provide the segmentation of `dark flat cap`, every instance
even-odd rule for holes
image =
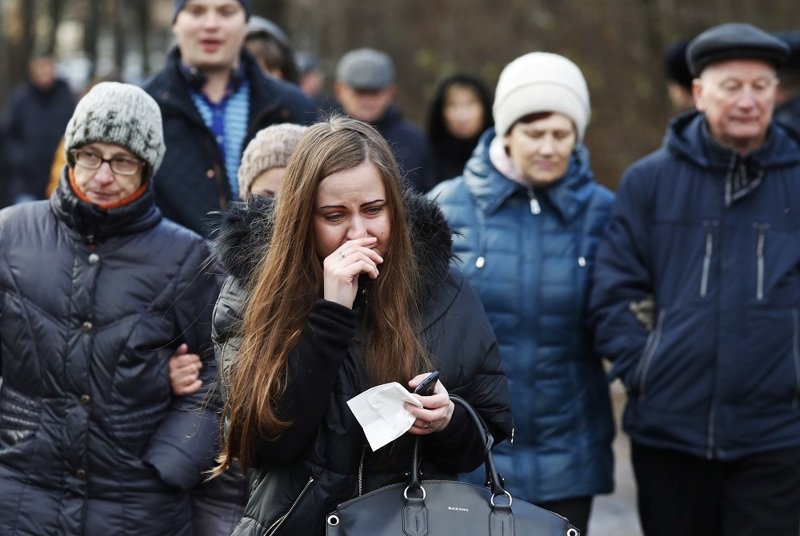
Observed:
[[[691,72],[695,77],[700,75],[704,68],[713,63],[733,59],[760,59],[779,67],[785,62],[789,55],[789,47],[785,42],[754,26],[744,23],[727,23],[710,28],[693,39],[689,44],[686,55]]]

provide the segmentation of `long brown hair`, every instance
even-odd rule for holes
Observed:
[[[397,164],[389,146],[374,128],[354,119],[335,117],[311,127],[302,138],[291,157],[276,202],[271,243],[257,270],[243,319],[241,348],[229,372],[229,393],[225,411],[229,425],[216,473],[224,470],[234,457],[239,459],[244,469],[250,466],[253,458],[252,444],[256,434],[275,439],[292,423],[281,420],[278,414],[279,403],[285,390],[291,353],[301,337],[307,317],[314,303],[323,295],[322,258],[315,246],[312,221],[320,181],[331,175],[370,162],[377,168],[385,188],[391,224],[390,242],[378,278],[371,284],[365,312],[367,373],[374,384],[395,381],[405,382],[428,366],[428,357],[418,337],[419,309],[417,300],[420,281],[403,200],[403,188]]]

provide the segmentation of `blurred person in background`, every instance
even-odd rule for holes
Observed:
[[[336,112],[342,113],[341,109],[331,92],[326,89],[326,74],[317,55],[309,51],[298,51],[295,55],[299,73],[299,86],[303,92],[313,100],[317,107],[321,117],[326,117]]]
[[[427,138],[417,126],[405,119],[395,103],[397,89],[395,81],[395,70],[394,63],[387,53],[370,48],[358,48],[350,51],[342,56],[337,65],[334,87],[334,96],[345,114],[352,118],[369,123],[386,139],[393,151],[400,167],[402,175],[415,190],[421,193],[426,192],[436,184],[433,159]]]
[[[688,39],[674,42],[668,46],[664,52],[663,60],[664,62],[664,71],[669,99],[675,113],[687,111],[694,108],[694,102],[692,94],[692,87],[693,77],[688,65],[686,57],[686,50],[689,42]]]
[[[8,198],[13,203],[45,199],[53,156],[75,107],[75,98],[67,82],[57,77],[55,58],[44,55],[31,58],[28,70],[28,79],[19,84],[12,92],[8,100],[5,114],[4,129],[8,162]]]
[[[800,139],[800,31],[793,32],[778,32],[773,35],[784,41],[790,48],[789,57],[778,73],[780,80],[776,96],[775,119],[796,134]]]
[[[243,49],[249,15],[249,2],[245,0],[175,0],[172,29],[178,45],[168,55],[165,67],[144,88],[155,98],[162,110],[167,151],[156,181],[156,200],[165,216],[207,237],[218,225],[213,216],[224,211],[230,201],[239,198],[237,175],[243,149],[259,129],[282,122],[307,123],[316,119],[316,110],[310,100],[295,86],[263,74],[250,54]]]
[[[94,87],[78,104],[65,132],[66,162],[58,189],[49,200],[16,205],[0,211],[0,343],[0,505],[0,534],[65,535],[135,534],[193,536],[190,490],[200,482],[217,453],[218,409],[216,393],[202,389],[190,396],[175,397],[171,394],[168,367],[170,356],[195,352],[202,365],[200,380],[209,387],[215,375],[210,323],[212,308],[218,292],[217,279],[204,271],[209,252],[202,237],[163,218],[154,202],[153,179],[165,152],[160,111],[153,99],[137,86],[106,81]]]
[[[276,24],[269,19],[253,15],[248,22],[244,46],[248,50],[264,73],[279,79],[298,84],[299,80],[298,71],[293,50],[289,39],[285,32]]]
[[[707,29],[688,44],[687,57],[694,81],[695,112],[679,115],[670,122],[661,148],[631,165],[622,176],[608,229],[600,243],[590,302],[590,318],[598,351],[614,362],[609,376],[621,379],[629,395],[622,423],[631,443],[631,458],[637,485],[639,515],[645,536],[716,536],[797,535],[800,528],[800,275],[800,142],[773,119],[779,67],[790,54],[786,43],[747,23],[727,23]],[[654,300],[653,318],[647,323],[631,312],[631,305],[650,298]]]
[[[442,80],[437,88],[428,111],[427,132],[436,166],[436,178],[437,182],[457,176],[461,174],[481,135],[486,129],[494,125],[491,107],[491,94],[484,81],[478,77],[467,73],[457,73]]]
[[[512,495],[563,515],[585,535],[594,496],[613,490],[613,456],[611,446],[614,430],[609,391],[601,357],[593,350],[592,337],[586,326],[586,308],[598,241],[606,227],[614,195],[596,182],[590,166],[589,153],[583,142],[591,111],[587,84],[579,68],[564,56],[536,51],[513,60],[502,70],[496,88],[493,108],[495,128],[486,130],[461,176],[441,183],[428,194],[439,203],[454,233],[454,252],[467,279],[476,290],[496,334],[504,369],[509,377],[516,434],[512,445],[505,443],[495,447],[495,462]],[[477,484],[484,482],[485,472],[480,469],[464,477]]]

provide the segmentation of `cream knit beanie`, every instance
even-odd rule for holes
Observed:
[[[262,173],[273,168],[285,168],[294,149],[305,132],[307,127],[289,123],[283,123],[264,128],[251,140],[244,151],[238,173],[239,194],[241,199],[247,199],[253,181]]]
[[[497,135],[505,136],[516,121],[528,115],[543,112],[558,112],[573,120],[577,131],[578,141],[582,141],[590,118],[591,109],[587,84],[580,70],[573,62],[562,56],[556,54],[543,52],[532,52],[524,55],[514,60],[505,67],[500,75],[495,93],[493,109]]]

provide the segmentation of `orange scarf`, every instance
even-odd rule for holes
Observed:
[[[143,195],[147,188],[147,183],[143,182],[141,186],[127,197],[111,203],[103,204],[97,203],[89,199],[81,189],[77,185],[74,175],[74,171],[72,167],[68,167],[68,173],[69,183],[76,196],[83,201],[93,204],[105,210],[109,210],[126,205],[134,201]]]

